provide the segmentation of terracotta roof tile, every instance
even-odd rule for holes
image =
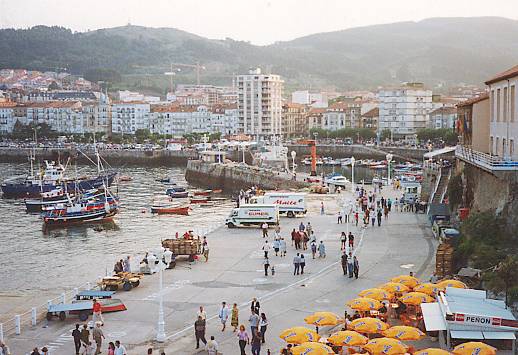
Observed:
[[[494,83],[500,81],[512,78],[516,76],[518,76],[518,65],[515,66],[505,71],[498,74],[494,77],[485,82],[486,86]]]
[[[457,107],[460,107],[469,106],[479,102],[485,100],[489,98],[489,94],[488,93],[484,93],[484,94],[477,96],[462,102],[457,104]]]
[[[362,117],[368,117],[372,118],[375,117],[379,117],[379,109],[380,108],[376,107],[372,109],[363,114]]]

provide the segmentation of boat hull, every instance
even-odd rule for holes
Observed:
[[[92,212],[88,213],[75,215],[51,216],[45,216],[43,219],[45,227],[76,225],[84,223],[96,222],[100,222],[110,220],[113,216],[117,214],[118,210],[114,209],[107,212],[106,210],[96,210]]]
[[[151,206],[151,212],[157,214],[169,214],[184,215],[188,215],[189,213],[189,207],[157,207],[153,206],[152,208]]]

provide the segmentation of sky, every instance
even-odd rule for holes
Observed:
[[[289,40],[309,34],[339,30],[354,27],[403,21],[417,21],[432,17],[453,17],[498,16],[518,19],[518,0],[317,0],[0,0],[0,28],[25,28],[37,25],[57,25],[81,31],[132,24],[153,27],[173,27],[213,39],[222,39],[227,37],[262,45],[280,41]]]

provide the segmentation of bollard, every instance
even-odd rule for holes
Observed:
[[[0,323],[0,341],[2,342],[4,341],[3,330],[3,323]]]
[[[35,326],[37,322],[37,312],[36,307],[33,307],[31,311],[31,322],[32,326]]]
[[[86,290],[90,290],[91,288],[91,284],[92,283],[88,282],[86,284]]]
[[[64,304],[66,300],[66,294],[64,293],[62,293],[60,297],[60,299],[61,303],[62,303]]]
[[[21,333],[21,316],[19,315],[15,315],[15,331],[16,335],[20,335]]]

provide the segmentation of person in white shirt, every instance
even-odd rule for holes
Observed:
[[[268,242],[268,240],[266,240],[262,248],[262,249],[264,252],[264,257],[267,258],[268,258],[268,254],[271,249],[271,245]]]
[[[0,355],[11,355],[10,351],[6,344],[2,341],[0,341]]]
[[[206,320],[206,316],[207,316],[205,311],[202,305],[201,307],[200,305],[199,310],[197,313],[197,316],[203,318],[201,319]]]
[[[117,340],[115,343],[115,350],[114,354],[117,355],[127,355],[127,352],[124,346]]]
[[[226,302],[222,302],[222,306],[219,312],[219,315],[218,315],[222,324],[222,330],[220,331],[224,331],[226,327],[226,323],[228,319],[229,315],[229,310],[227,306],[226,307]]]
[[[267,223],[265,221],[261,226],[262,232],[262,236],[263,238],[268,237],[268,227],[269,227]]]
[[[215,340],[214,336],[211,336],[211,337],[207,344],[206,343],[206,348],[208,355],[216,355],[218,351],[218,344]]]

